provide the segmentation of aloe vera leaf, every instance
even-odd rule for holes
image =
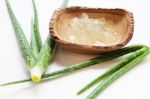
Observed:
[[[16,34],[16,38],[17,38],[20,49],[21,49],[22,55],[29,69],[30,68],[31,68],[35,62],[35,58],[33,53],[32,52],[27,40],[21,27],[19,23],[12,10],[8,0],[6,0],[6,4],[10,18],[14,29]]]
[[[133,46],[126,47],[113,52],[114,53],[110,53],[102,55],[98,57],[87,60],[77,64],[72,65],[60,70],[44,74],[42,77],[42,79],[45,79],[59,75],[61,75],[74,72],[78,70],[81,70],[82,69],[90,66],[93,65],[104,62],[108,61],[121,56],[134,52],[141,49],[142,47],[143,49],[143,45],[131,45]],[[0,85],[3,86],[14,84],[22,83],[32,81],[32,79],[30,78],[26,78],[28,79],[19,80],[10,82],[3,84]]]
[[[122,60],[119,64],[118,63],[115,67],[121,66],[123,68],[121,68],[115,72],[113,73],[101,83],[89,94],[91,95],[88,95],[86,99],[94,99],[106,88],[116,80],[124,74],[131,69],[137,64],[143,60],[146,56],[150,54],[150,49],[147,47],[143,47],[143,48],[133,53],[125,58],[125,60]]]

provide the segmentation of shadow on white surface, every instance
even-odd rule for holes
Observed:
[[[53,63],[54,62],[60,66],[62,67],[66,67],[70,66],[74,64],[78,64],[79,63],[87,60],[90,59],[94,58],[101,55],[102,54],[93,55],[89,55],[77,53],[71,52],[64,49],[60,47],[58,47],[56,52],[53,61],[54,59]],[[106,68],[110,67],[114,64],[120,61],[121,59],[122,58],[118,58],[102,63],[91,66],[88,67],[92,67],[90,69]]]

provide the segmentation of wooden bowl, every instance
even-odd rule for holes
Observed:
[[[49,25],[49,30],[51,35],[58,45],[62,46],[61,47],[70,51],[82,53],[91,54],[105,53],[114,51],[118,49],[119,49],[127,44],[131,39],[133,34],[134,26],[133,14],[130,12],[126,10],[122,9],[117,9],[119,8],[113,9],[93,8],[81,7],[80,7],[67,7],[69,8],[59,9],[56,11],[54,13]],[[64,33],[62,32],[61,32],[63,28],[61,27],[63,26],[67,23],[70,18],[77,17],[80,15],[82,14],[80,13],[85,13],[89,16],[93,18],[99,18],[103,17],[107,19],[109,19],[113,21],[116,28],[121,34],[122,35],[119,42],[118,43],[114,45],[104,46],[100,46],[86,45],[74,43],[67,41],[60,37],[60,33]]]

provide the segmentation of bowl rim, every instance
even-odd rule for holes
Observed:
[[[63,44],[69,46],[77,47],[81,47],[85,49],[89,48],[92,49],[90,48],[101,49],[107,49],[112,48],[110,49],[116,48],[114,49],[119,48],[123,46],[124,46],[132,39],[134,30],[134,18],[133,13],[126,9],[120,8],[95,8],[80,6],[70,6],[72,7],[60,8],[58,10],[54,11],[53,15],[49,23],[49,32],[52,37],[54,40],[55,41],[60,44]],[[84,9],[89,10],[89,9],[93,10],[97,9],[95,10],[118,10],[123,11],[128,14],[130,21],[129,21],[130,23],[129,24],[131,25],[128,37],[123,41],[113,45],[103,46],[89,45],[83,44],[79,44],[67,41],[66,41],[62,39],[58,36],[56,34],[53,27],[54,19],[55,18],[57,13],[61,11],[67,10],[68,9],[73,9],[71,10],[76,9]]]

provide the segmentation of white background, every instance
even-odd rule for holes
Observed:
[[[4,87],[0,87],[0,99],[85,99],[85,98],[91,90],[80,96],[77,96],[76,93],[81,88],[90,81],[111,67],[111,65],[119,61],[119,59],[101,64],[96,65],[79,71],[67,76],[61,77],[61,78],[48,81],[37,84],[27,83],[15,85]],[[26,71],[25,65],[20,53],[15,36],[12,26],[9,19],[5,4],[5,0],[0,0],[0,83],[2,83],[14,80],[21,79],[28,77],[30,75]],[[141,63],[114,83],[101,94],[99,96],[97,99],[150,99],[150,68],[149,64],[150,56]],[[70,0],[69,6],[82,6],[95,7],[118,8],[124,8],[129,10],[133,12],[135,20],[135,28],[134,35],[131,42],[127,45],[142,43],[140,44],[145,44],[150,45],[150,27],[149,22],[150,24],[150,19],[149,8],[150,10],[149,0]],[[11,5],[29,41],[30,38],[30,28],[31,18],[33,13],[31,0],[10,0]],[[45,39],[48,32],[48,24],[53,11],[60,7],[62,0],[35,0],[36,2],[39,13],[40,25],[40,29],[43,39]],[[69,65],[77,63],[95,56],[84,55],[70,52],[59,48],[56,53],[53,62],[48,69],[48,73],[49,72],[63,68]]]

